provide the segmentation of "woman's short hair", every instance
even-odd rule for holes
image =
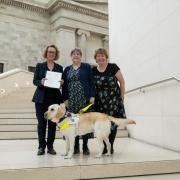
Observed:
[[[107,49],[102,48],[98,48],[100,49],[95,50],[94,57],[95,60],[98,54],[102,54],[106,56],[107,60],[108,58],[108,54],[106,50]]]
[[[75,48],[71,51],[70,55],[73,56],[71,55],[75,52],[79,52],[79,53],[82,57],[82,52],[80,48]]]
[[[47,46],[43,54],[43,57],[46,58],[47,58],[48,48],[54,48],[56,51],[56,55],[54,60],[58,60],[59,58],[59,52],[58,48],[54,45],[51,45]]]

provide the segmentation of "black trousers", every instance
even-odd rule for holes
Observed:
[[[86,151],[88,148],[88,140],[91,136],[91,139],[93,135],[91,134],[93,133],[89,133],[82,136],[83,144],[83,148],[82,146],[83,151]],[[80,137],[78,136],[75,137],[74,151],[78,150],[79,148],[79,141]],[[94,112],[94,109],[92,105],[85,113],[88,112]],[[87,101],[87,104],[89,104],[89,98]]]
[[[83,144],[83,148],[82,146],[83,151],[86,151],[88,148],[88,141],[89,135],[87,134],[82,136]],[[75,142],[74,149],[75,151],[79,149],[79,138],[81,137],[77,136],[75,138]]]
[[[47,103],[35,103],[36,115],[38,122],[37,131],[38,129],[38,136],[39,144],[39,148],[41,148],[45,149],[47,145],[48,150],[49,149],[53,148],[53,144],[55,139],[56,127],[56,123],[52,122],[53,121],[49,121],[45,119],[44,118],[44,114],[47,110],[49,105],[51,104]],[[46,140],[46,129],[48,123],[48,128],[47,143]]]

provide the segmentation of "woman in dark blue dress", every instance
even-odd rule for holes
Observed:
[[[76,48],[71,51],[72,65],[69,66],[65,68],[63,75],[64,84],[63,85],[63,96],[65,100],[66,107],[68,107],[69,111],[73,113],[79,113],[80,110],[90,103],[94,103],[94,94],[95,96],[93,81],[91,66],[89,64],[81,62],[82,53],[80,49]],[[82,135],[83,143],[83,152],[84,156],[89,154],[88,143],[88,135],[84,135],[83,137]],[[76,154],[80,153],[79,142],[79,137],[78,135],[75,139],[74,154]]]

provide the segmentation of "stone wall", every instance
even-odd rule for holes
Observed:
[[[180,1],[162,0],[135,1],[132,4],[132,0],[123,0],[121,1],[109,1],[110,12],[110,45],[111,59],[119,65],[126,81],[126,89],[129,90],[166,79],[175,76],[180,76],[180,55],[179,51],[180,47],[180,38],[179,34],[180,30]],[[131,136],[146,142],[177,151],[180,151],[180,143],[179,139],[180,125],[180,113],[179,109],[180,105],[180,84],[175,79],[167,82],[154,85],[148,88],[143,88],[139,91],[134,91],[134,93],[128,94],[125,98],[127,117],[135,119],[137,123],[130,131]]]
[[[29,66],[34,66],[41,57],[42,52],[44,48],[49,42],[49,31],[48,16],[37,13],[32,12],[25,9],[21,9],[5,5],[2,4],[0,10],[0,53],[1,54],[0,58],[0,62],[4,64],[4,71],[16,68],[21,68],[27,70]]]
[[[30,28],[20,25],[18,25],[14,23],[4,22],[0,22],[0,26],[4,28],[0,28],[0,54],[1,54],[0,58],[0,62],[4,62],[5,71],[10,70],[8,69],[18,68],[27,69],[28,66],[33,66],[37,63],[37,59],[41,59],[42,49],[43,51],[45,45],[48,44],[48,31],[46,30],[42,30]]]
[[[0,63],[4,63],[4,71],[6,71],[15,68],[20,68],[28,70],[28,66],[35,66],[37,62],[42,60],[42,54],[46,46],[50,44],[56,44],[60,50],[60,58],[58,62],[64,66],[71,64],[70,51],[75,47],[80,47],[83,51],[83,61],[93,63],[93,58],[94,50],[99,47],[104,47],[108,48],[108,41],[104,41],[104,39],[108,34],[108,19],[107,14],[97,10],[93,10],[90,8],[81,6],[81,4],[75,3],[70,3],[66,1],[58,1],[49,7],[38,7],[38,5],[31,5],[20,2],[17,4],[12,1],[8,5],[5,0],[0,0],[0,54],[1,52]]]

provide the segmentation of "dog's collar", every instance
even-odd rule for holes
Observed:
[[[64,115],[64,116],[59,119],[58,123],[60,123],[65,119],[68,117],[71,117],[71,113],[67,111],[66,111]]]

